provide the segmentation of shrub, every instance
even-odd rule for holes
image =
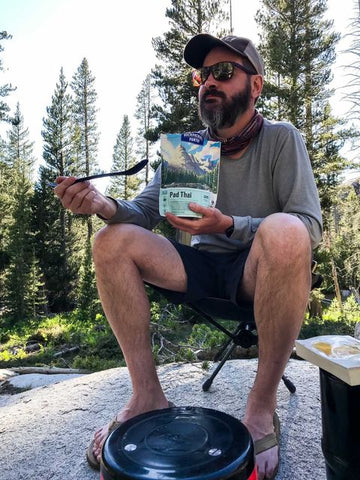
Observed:
[[[329,335],[349,335],[353,336],[356,323],[360,321],[360,306],[351,294],[344,303],[341,311],[335,297],[329,307],[323,312],[322,319],[316,318],[306,318],[302,327],[299,338],[309,338],[314,336]]]
[[[218,330],[211,327],[205,324],[195,324],[192,329],[191,334],[189,338],[189,344],[195,347],[203,349],[210,349],[218,346],[222,344],[227,339],[226,335]]]
[[[72,363],[72,368],[82,369],[95,372],[95,371],[99,371],[107,369],[120,367],[125,365],[124,361],[113,359],[106,359],[97,355],[93,355],[89,356],[84,356],[86,357],[78,356],[75,357]]]

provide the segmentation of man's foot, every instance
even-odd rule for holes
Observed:
[[[253,439],[255,446],[257,469],[258,467],[258,480],[273,480],[277,474],[279,463],[279,446],[280,426],[276,412],[273,417],[269,416],[269,414],[263,416],[264,420],[258,415],[254,420],[248,417],[243,422],[248,429]],[[269,418],[271,418],[270,425],[269,422]]]
[[[138,405],[137,402],[131,400],[124,408],[111,422],[97,430],[89,446],[86,454],[88,462],[92,468],[99,469],[100,467],[101,454],[103,445],[106,439],[112,431],[116,429],[120,424],[133,417],[149,411],[174,406],[173,404],[165,399],[165,400],[155,404],[148,403],[146,404]]]

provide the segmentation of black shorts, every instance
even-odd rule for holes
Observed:
[[[249,254],[250,248],[244,250],[239,252],[223,253],[217,253],[201,250],[188,246],[180,244],[174,241],[170,240],[178,252],[182,259],[187,276],[187,291],[184,293],[169,290],[148,284],[167,298],[172,303],[177,304],[194,302],[203,298],[210,297],[215,297],[230,300],[235,303],[240,282],[242,278],[246,260]]]

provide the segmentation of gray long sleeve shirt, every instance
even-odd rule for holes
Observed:
[[[298,130],[289,123],[281,122],[271,122],[265,119],[262,129],[244,154],[238,159],[222,157],[220,161],[219,182],[216,207],[223,213],[234,218],[234,232],[229,239],[225,234],[205,234],[192,237],[192,245],[197,248],[218,252],[240,251],[250,245],[262,220],[269,215],[278,212],[288,213],[296,216],[307,226],[313,249],[320,243],[322,232],[322,219],[318,194],[306,148]],[[117,213],[106,223],[132,223],[151,230],[162,218],[159,214],[159,194],[161,175],[159,167],[152,181],[134,200],[128,201],[117,200]]]

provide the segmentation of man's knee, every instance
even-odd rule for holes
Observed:
[[[116,224],[112,225],[108,225],[104,227],[95,234],[93,245],[93,257],[95,265],[105,262],[110,262],[114,258],[118,258],[122,256],[126,256],[128,254],[127,250],[131,245],[138,227],[128,224]]]
[[[308,259],[310,263],[311,253],[311,248],[310,237],[306,227],[300,219],[293,215],[281,213],[277,213],[266,217],[260,226],[257,232],[256,237],[264,254],[269,257],[275,258],[279,261],[293,261],[297,259],[303,260]]]

